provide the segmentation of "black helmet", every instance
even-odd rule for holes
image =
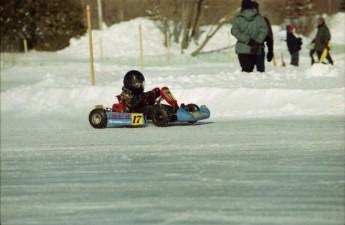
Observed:
[[[141,93],[144,91],[145,79],[142,73],[138,71],[134,70],[132,70],[127,72],[124,78],[124,87],[135,93]]]

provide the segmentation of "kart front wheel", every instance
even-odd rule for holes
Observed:
[[[107,118],[106,113],[104,109],[97,108],[93,110],[92,110],[89,115],[89,121],[92,127],[97,128],[105,128],[107,124]]]

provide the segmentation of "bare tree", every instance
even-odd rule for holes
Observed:
[[[191,36],[194,38],[194,42],[197,44],[198,44],[200,31],[200,25],[204,14],[203,13],[203,9],[206,5],[206,0],[197,0],[196,3],[196,16],[194,20],[194,24],[192,30]]]
[[[182,53],[184,49],[187,49],[189,42],[189,34],[191,26],[192,21],[193,9],[194,7],[190,4],[194,4],[194,0],[193,2],[188,1],[184,1],[182,0],[182,23],[183,28],[181,46],[181,51]]]
[[[202,44],[194,51],[193,51],[191,55],[194,56],[195,56],[205,47],[208,42],[220,29],[223,25],[229,22],[237,15],[240,10],[240,8],[239,8],[233,12],[230,13],[222,18],[218,23],[215,29],[214,30],[209,32],[206,37]]]
[[[174,19],[173,20],[173,31],[174,39],[175,43],[178,43],[179,41],[179,28],[178,30],[179,20],[176,18],[180,17],[178,15],[178,8],[179,6],[178,1],[174,1],[174,8],[173,15]]]
[[[192,1],[183,1],[182,3],[183,25],[183,34],[182,38],[181,49],[182,51],[187,48],[191,39],[193,39],[196,44],[198,44],[200,31],[200,26],[202,22],[204,9],[206,6],[206,0],[194,0]]]
[[[288,23],[295,27],[296,28],[296,32],[305,35],[309,34],[314,28],[314,23],[312,22],[316,13],[314,10],[314,4],[312,0],[298,0],[300,1],[292,0],[287,0],[286,3],[286,13],[285,18],[287,18]]]

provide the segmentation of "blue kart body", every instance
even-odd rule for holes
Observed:
[[[104,108],[103,105],[96,105],[96,108],[91,111],[89,115],[89,121],[92,127],[96,128],[117,127],[144,127],[148,125],[149,118],[157,126],[164,127],[174,122],[183,122],[194,123],[200,120],[206,119],[210,117],[210,110],[204,105],[198,106],[194,104],[183,104],[179,107],[175,98],[167,87],[160,88],[162,89],[157,88],[153,89],[158,96],[154,100],[155,102],[149,116],[142,113],[130,112],[123,112],[126,107],[125,102],[121,98],[121,96],[117,96],[119,103],[115,103],[112,108]],[[168,104],[161,104],[161,100],[165,100]]]
[[[106,127],[110,128],[113,127],[144,127],[148,125],[148,120],[146,116],[144,114],[140,113],[131,113],[115,112],[107,111],[106,114],[107,120]],[[176,113],[177,119],[177,122],[187,122],[191,123],[206,119],[210,117],[210,112],[208,108],[204,105],[201,105],[199,111],[191,112],[189,112],[182,108],[179,108]]]
[[[181,122],[195,122],[201,120],[206,119],[210,117],[210,112],[208,108],[204,105],[202,105],[201,107],[200,105],[200,110],[192,112],[189,112],[182,108],[179,108],[177,111],[177,120]]]
[[[148,125],[148,123],[147,119],[145,115],[141,113],[133,113],[113,112],[106,112],[107,119],[107,123],[106,127],[143,127]]]

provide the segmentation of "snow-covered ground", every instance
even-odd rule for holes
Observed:
[[[266,62],[266,73],[242,73],[233,48],[235,40],[229,33],[231,25],[224,26],[210,42],[199,56],[194,58],[187,54],[196,48],[195,43],[182,55],[179,46],[172,42],[170,60],[168,64],[167,50],[163,45],[163,35],[150,20],[141,18],[119,24],[93,32],[96,85],[91,87],[88,42],[87,36],[71,41],[71,46],[56,53],[30,51],[26,61],[24,54],[1,54],[1,224],[285,224],[344,224],[345,194],[345,116],[345,55],[344,12],[325,19],[332,32],[334,66],[319,64],[310,65],[309,51],[307,46],[315,35],[304,37],[299,67],[290,66],[284,32],[277,25],[274,29],[277,66]],[[168,86],[180,103],[206,104],[211,112],[211,118],[194,125],[157,128],[151,124],[147,128],[132,129],[120,128],[96,130],[88,124],[88,114],[95,104],[112,105],[121,90],[123,74],[132,69],[141,69],[146,78],[146,90],[156,87]],[[138,27],[140,23],[143,28],[144,59],[145,67],[140,68]],[[281,67],[281,52],[288,67]],[[205,27],[204,36],[210,27]]]

